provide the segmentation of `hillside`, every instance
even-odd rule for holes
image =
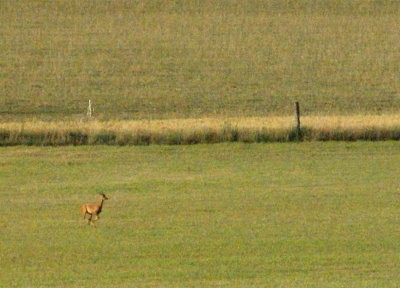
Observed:
[[[393,113],[400,109],[400,88],[398,42],[400,34],[399,1],[319,1],[313,0],[291,1],[186,1],[24,1],[2,1],[0,22],[2,29],[0,73],[0,119],[13,120],[33,116],[45,119],[73,118],[85,114],[88,99],[92,99],[96,116],[102,119],[156,119],[212,117],[239,117],[285,115],[292,114],[292,101],[299,100],[305,114],[368,114]]]

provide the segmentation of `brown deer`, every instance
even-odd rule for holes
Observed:
[[[103,193],[99,193],[100,197],[101,195],[101,199],[100,203],[91,203],[81,206],[81,211],[83,215],[83,219],[86,219],[86,214],[89,214],[90,216],[88,220],[88,225],[92,225],[91,224],[95,225],[94,221],[96,221],[100,218],[99,215],[101,213],[104,201],[110,199]],[[93,217],[94,216],[97,218],[93,219]]]

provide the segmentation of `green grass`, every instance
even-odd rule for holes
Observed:
[[[396,142],[370,143],[366,142],[340,143],[262,144],[229,144],[177,146],[119,147],[97,146],[53,148],[49,147],[12,147],[0,149],[0,263],[0,287],[93,287],[95,282],[107,287],[396,287],[400,286],[398,213],[399,195],[400,151]],[[98,192],[105,192],[112,199],[106,203],[96,229],[85,224],[78,211],[81,204],[95,200]]]
[[[120,0],[81,1],[5,0],[1,4],[0,26],[2,31],[0,70],[0,119],[19,118],[33,115],[45,119],[76,117],[85,113],[88,100],[92,99],[96,116],[107,119],[190,118],[213,116],[262,116],[292,114],[294,100],[300,101],[304,112],[310,114],[339,114],[396,112],[400,109],[398,45],[400,26],[399,1],[381,0],[372,1],[356,0],[302,0],[298,1],[262,0],[201,1],[195,0],[140,1]]]

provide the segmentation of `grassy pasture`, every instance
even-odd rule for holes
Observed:
[[[69,147],[10,147],[0,149],[0,263],[0,287],[93,287],[93,282],[108,287],[389,287],[400,286],[399,206],[400,151],[396,142],[318,143],[294,144],[228,144],[181,146],[116,147],[101,146]],[[97,229],[85,225],[79,214],[80,204],[94,200],[97,192],[104,192],[112,198],[106,204]]]
[[[347,114],[396,112],[400,109],[398,40],[400,28],[399,1],[381,0],[370,1],[358,0],[308,0],[290,1],[270,0],[232,1],[164,0],[150,1],[110,0],[86,1],[2,0],[1,4],[0,81],[0,119],[13,119],[34,115],[45,119],[64,118],[84,113],[89,98],[93,101],[96,115],[105,119],[138,119],[193,118],[216,116],[237,117],[283,115],[291,114],[293,100],[302,101],[304,113]]]

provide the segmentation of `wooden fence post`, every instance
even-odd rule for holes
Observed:
[[[295,102],[296,110],[296,127],[297,141],[300,141],[302,138],[301,131],[300,114],[300,107],[299,102]]]

